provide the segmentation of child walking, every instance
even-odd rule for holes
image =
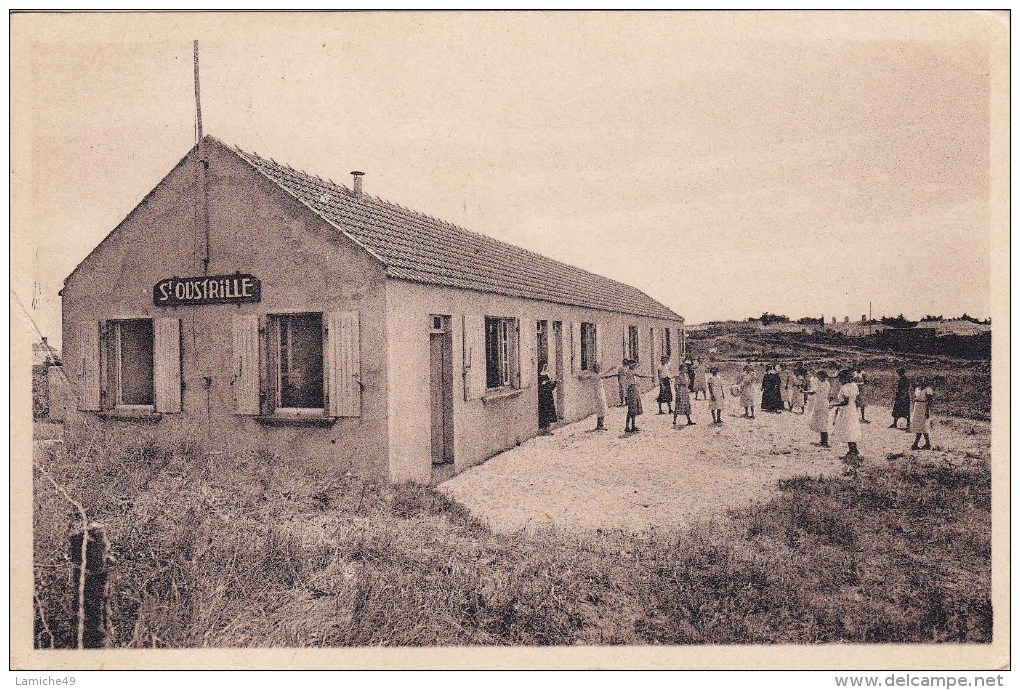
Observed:
[[[723,424],[722,416],[726,394],[725,393],[725,385],[718,373],[718,368],[713,366],[709,371],[710,373],[706,380],[707,396],[709,400],[709,406],[712,416],[714,424]]]

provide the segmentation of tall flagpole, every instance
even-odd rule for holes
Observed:
[[[204,274],[208,274],[210,258],[210,233],[208,213],[208,196],[205,171],[208,165],[205,155],[203,144],[203,134],[200,92],[199,59],[199,47],[198,40],[194,40],[193,44],[194,52],[194,78],[196,109],[197,165],[198,199],[199,213],[198,211],[199,229],[204,238],[204,251],[202,261]]]
[[[198,40],[194,40],[193,44],[194,52],[194,80],[196,107],[197,140],[201,152],[201,142],[203,134],[201,105],[200,94],[199,61],[199,45]]]

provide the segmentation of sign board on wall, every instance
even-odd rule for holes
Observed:
[[[236,273],[232,275],[206,276],[182,278],[174,277],[165,279],[157,283],[153,289],[153,298],[155,306],[205,305],[209,304],[250,303],[259,302],[261,298],[261,282],[253,275]]]

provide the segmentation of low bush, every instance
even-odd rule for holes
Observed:
[[[391,487],[350,477],[326,476],[263,453],[235,457],[203,453],[186,440],[142,435],[123,448],[111,448],[87,425],[69,434],[65,444],[42,448],[35,485],[36,644],[40,647],[73,647],[72,574],[66,555],[68,534],[81,519],[42,471],[85,507],[90,519],[105,524],[114,557],[112,588],[113,645],[125,647],[659,644],[872,642],[989,642],[991,638],[990,571],[990,474],[987,454],[919,461],[914,456],[839,478],[800,477],[784,481],[772,500],[683,531],[494,534],[451,499],[429,487],[411,484]]]

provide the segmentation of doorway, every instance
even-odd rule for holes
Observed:
[[[431,319],[430,340],[430,397],[431,419],[431,453],[433,465],[440,465],[453,462],[453,377],[452,354],[452,331],[450,327],[451,317],[433,315]]]
[[[563,321],[553,321],[553,328],[554,352],[556,386],[555,391],[555,398],[558,420],[564,420],[564,402],[565,398],[564,383],[564,359],[563,336]]]

